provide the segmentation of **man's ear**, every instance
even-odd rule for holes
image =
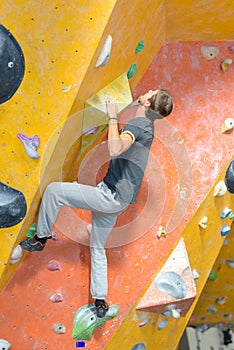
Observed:
[[[145,107],[148,108],[149,108],[151,104],[149,100],[146,100],[146,102],[144,104]]]

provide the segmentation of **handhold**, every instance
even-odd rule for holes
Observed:
[[[48,270],[52,271],[61,270],[60,264],[55,260],[51,260],[48,265]]]
[[[200,276],[196,269],[193,269],[192,273],[193,275],[193,279],[195,280],[199,278],[200,278]]]
[[[73,339],[90,340],[95,329],[103,324],[108,320],[115,317],[117,315],[119,308],[119,306],[115,305],[110,306],[105,316],[102,318],[97,317],[96,308],[94,304],[90,304],[80,307],[76,312],[74,318],[72,336]]]
[[[228,218],[232,220],[233,218],[234,220],[234,212],[231,211],[229,215],[228,214]]]
[[[21,258],[23,255],[23,250],[21,246],[22,245],[17,245],[14,249],[11,255],[10,260],[10,264],[14,264],[18,263],[18,262]],[[1,350],[1,347],[0,349]]]
[[[109,34],[101,50],[100,54],[98,58],[95,66],[96,68],[101,66],[105,66],[108,62],[110,57],[112,46],[112,36],[110,35]]]
[[[206,58],[208,60],[214,59],[215,57],[219,55],[219,48],[214,46],[201,46],[201,52],[204,58]]]
[[[38,136],[36,135],[35,135],[32,137],[27,137],[26,135],[18,133],[17,136],[22,142],[24,144],[25,148],[26,151],[30,158],[36,159],[40,157],[41,156],[37,153],[37,149],[40,144],[40,140]]]
[[[21,221],[22,221],[25,216],[27,208],[25,197],[24,197],[23,193],[13,188],[8,186],[1,182],[0,183],[0,228],[4,228],[13,226],[17,224]]]
[[[61,293],[56,293],[54,294],[50,297],[50,300],[53,302],[62,302],[63,301],[63,297]]]
[[[203,229],[206,229],[207,227],[208,217],[206,216],[204,216],[202,220],[199,222],[199,226]]]
[[[224,219],[224,218],[228,217],[231,212],[231,209],[229,208],[225,208],[221,214],[220,218]]]
[[[26,236],[30,238],[33,237],[37,229],[36,230],[36,225],[34,222],[30,227],[26,235]]]
[[[19,87],[23,79],[24,74],[25,70],[25,63],[23,53],[21,47],[15,38],[3,25],[0,25],[0,55],[1,59],[0,70],[0,83],[1,81],[0,89],[0,104],[7,101],[12,97]]]
[[[211,313],[216,313],[217,312],[217,308],[213,307],[210,308],[209,307],[207,311]]]
[[[169,321],[167,320],[165,320],[159,323],[157,328],[159,329],[157,330],[160,330],[164,329],[167,325]]]
[[[227,118],[223,123],[221,129],[222,133],[224,133],[233,129],[234,125],[234,118]]]
[[[135,63],[133,63],[129,69],[127,73],[127,75],[128,79],[132,78],[135,74],[137,70],[137,67]]]
[[[2,338],[0,340],[0,350],[9,350],[11,346],[11,343],[6,340]]]
[[[144,51],[144,40],[140,40],[142,41],[139,41],[136,47],[135,52],[138,53]]]
[[[212,269],[208,277],[209,280],[213,281],[217,280],[218,276],[218,273],[214,270]]]
[[[222,305],[226,302],[227,298],[227,296],[223,296],[225,297],[220,297],[216,299],[217,304]]]
[[[160,240],[161,237],[166,237],[166,232],[165,227],[160,225],[158,229],[157,236]]]
[[[232,63],[232,59],[228,58],[226,59],[225,59],[221,62],[220,66],[223,73],[227,71],[228,65],[231,65]]]
[[[95,134],[98,130],[100,128],[96,125],[95,125],[91,127],[85,131],[82,132],[83,137],[84,136],[87,136],[91,134]]]
[[[222,180],[220,181],[216,184],[216,185],[214,189],[214,197],[222,196],[227,192],[227,188],[224,181]]]
[[[229,267],[234,268],[234,260],[228,259],[227,258],[226,262]]]
[[[174,298],[179,299],[181,299],[185,297],[187,293],[187,285],[185,280],[178,274],[174,272],[162,272],[155,278],[154,283],[155,287],[159,290],[166,293]]]
[[[225,236],[229,234],[231,230],[231,227],[228,225],[224,225],[221,230],[221,236]]]
[[[234,159],[233,159],[228,166],[228,167],[226,171],[225,178],[225,182],[227,189],[230,193],[234,194]]]
[[[66,331],[66,326],[63,324],[59,323],[56,323],[53,325],[53,329],[55,333],[60,334],[64,334]]]

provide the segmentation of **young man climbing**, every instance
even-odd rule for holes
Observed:
[[[30,252],[43,250],[45,246],[47,238],[51,236],[51,230],[60,209],[64,205],[69,207],[87,209],[92,211],[92,225],[88,225],[88,230],[90,234],[91,269],[91,294],[95,302],[96,309],[98,317],[104,317],[109,307],[105,299],[107,295],[108,288],[107,277],[107,263],[106,254],[104,246],[107,238],[115,224],[118,216],[128,207],[130,203],[135,203],[138,191],[142,181],[148,158],[149,152],[154,136],[154,126],[153,122],[157,119],[161,119],[169,115],[173,107],[172,99],[166,90],[150,90],[139,98],[139,104],[135,117],[127,123],[123,129],[119,132],[118,123],[118,108],[114,101],[106,101],[107,113],[109,118],[108,139],[108,149],[111,158],[108,171],[102,182],[95,187],[81,184],[75,182],[71,183],[57,182],[49,184],[44,193],[43,196],[38,218],[37,232],[35,236],[20,243],[21,247]]]

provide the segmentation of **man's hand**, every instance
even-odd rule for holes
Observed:
[[[111,118],[116,118],[117,120],[118,108],[116,102],[111,100],[107,100],[106,103],[107,113],[110,119]]]

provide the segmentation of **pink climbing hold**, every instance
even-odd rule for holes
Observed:
[[[60,264],[55,260],[51,260],[48,265],[48,270],[52,271],[61,270]]]
[[[50,300],[53,302],[62,302],[63,301],[63,297],[61,293],[56,293],[54,294],[50,297]]]
[[[58,240],[58,233],[54,231],[52,231],[51,234],[52,239],[54,240]]]

